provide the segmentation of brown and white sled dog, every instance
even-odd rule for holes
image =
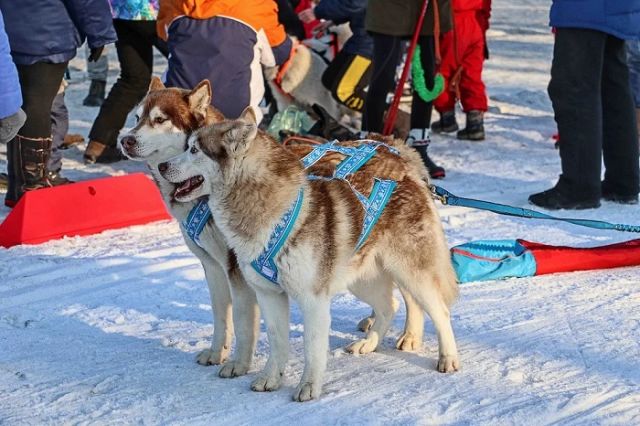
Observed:
[[[186,244],[202,263],[210,293],[214,323],[214,331],[211,348],[198,353],[197,362],[203,365],[224,364],[218,373],[222,377],[233,377],[246,374],[250,367],[258,334],[259,314],[254,292],[246,283],[237,266],[234,253],[229,249],[224,238],[212,220],[208,221],[199,238],[200,245],[196,244],[186,233],[183,223],[197,202],[178,203],[172,198],[176,187],[161,177],[157,168],[158,164],[184,151],[187,135],[201,127],[224,119],[221,113],[210,106],[211,90],[209,82],[205,80],[192,90],[186,90],[174,88],[167,89],[158,78],[153,77],[149,91],[137,109],[138,124],[120,139],[120,149],[128,158],[138,161],[146,161],[167,206],[180,225]],[[235,330],[236,347],[231,360],[225,363],[229,357]]]
[[[376,314],[391,305],[393,282],[406,292],[430,315],[436,328],[439,344],[438,372],[450,372],[459,369],[457,349],[450,321],[449,307],[457,295],[457,284],[444,235],[436,209],[425,182],[407,174],[398,179],[386,207],[363,245],[358,248],[365,212],[352,187],[363,193],[371,193],[375,176],[356,173],[358,178],[348,183],[343,180],[308,180],[305,171],[295,155],[258,130],[253,110],[249,107],[238,120],[226,121],[202,128],[189,137],[187,151],[157,167],[163,177],[182,188],[174,194],[177,201],[190,202],[204,195],[209,195],[209,205],[217,225],[238,257],[240,267],[248,283],[254,288],[266,323],[270,346],[270,356],[264,369],[252,383],[252,389],[259,391],[275,390],[280,386],[288,356],[288,295],[296,300],[303,314],[305,366],[302,378],[293,395],[294,400],[305,401],[320,396],[327,359],[331,299],[336,293],[347,289],[373,306]],[[251,265],[267,247],[273,247],[273,231],[284,226],[284,221],[291,231],[271,259],[278,272],[277,285],[265,278]],[[383,335],[390,323],[390,318],[376,316],[374,325]],[[291,218],[292,205],[297,213],[295,221],[285,221],[286,215]]]

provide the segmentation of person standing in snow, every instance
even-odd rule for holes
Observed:
[[[402,58],[405,43],[414,33],[424,0],[387,1],[383,0],[368,0],[365,25],[373,39],[374,44],[371,79],[364,106],[362,127],[362,131],[381,133],[383,129],[387,95],[394,89],[396,69]],[[406,143],[415,148],[421,156],[432,178],[436,179],[445,177],[445,170],[433,162],[427,152],[430,141],[430,125],[433,102],[424,102],[414,89],[411,111],[410,125],[411,129]],[[435,68],[434,23],[434,0],[430,0],[418,43],[420,47],[420,59],[424,72],[426,87],[434,87]],[[439,22],[442,33],[452,29],[451,5],[449,0],[437,0],[440,18]]]
[[[629,68],[631,85],[635,108],[638,127],[638,131],[640,132],[640,40],[631,40],[626,42],[627,52],[627,59]]]
[[[105,45],[115,42],[116,36],[113,27],[108,3],[104,0],[34,0],[28,1],[0,0],[0,10],[3,14],[12,56],[18,71],[23,101],[22,107],[27,116],[26,122],[14,139],[9,142],[7,148],[9,185],[4,204],[11,207],[18,202],[24,192],[52,186],[48,176],[47,163],[51,150],[51,106],[60,86],[68,61],[75,56],[77,48],[87,39],[93,59],[98,59]]]
[[[89,133],[89,142],[84,154],[85,163],[111,163],[123,159],[116,145],[118,135],[123,126],[130,111],[145,95],[150,84],[153,66],[153,49],[154,45],[166,58],[168,54],[168,48],[165,42],[158,38],[156,31],[156,18],[158,10],[158,0],[110,0],[113,17],[113,23],[118,39],[116,46],[120,67],[120,75],[104,101]]]
[[[561,141],[559,145],[562,172],[556,185],[552,189],[529,196],[530,203],[546,209],[585,209],[600,207],[600,199],[626,204],[637,204],[640,187],[638,132],[626,56],[625,39],[640,40],[640,0],[615,1],[611,0],[583,0],[578,8],[574,0],[554,0],[550,12],[550,25],[556,28],[553,60],[548,90],[552,103]],[[601,182],[601,165],[603,158],[605,167],[604,180]]]
[[[480,141],[485,139],[483,117],[488,108],[485,86],[482,80],[483,63],[487,52],[486,43],[486,32],[489,27],[489,20],[491,8],[491,0],[452,0],[455,24],[454,29],[441,37],[442,62],[440,66],[440,71],[445,79],[446,85],[444,92],[434,101],[434,106],[440,114],[440,120],[432,124],[432,132],[437,133],[450,133],[459,129],[455,114],[455,106],[458,95],[466,116],[466,128],[457,132],[457,139]]]
[[[274,0],[162,0],[158,20],[158,34],[168,41],[170,53],[165,84],[170,87],[193,88],[204,79],[209,79],[213,91],[212,104],[228,118],[237,118],[247,106],[252,105],[259,121],[263,118],[259,104],[265,93],[263,75],[261,65],[272,67],[283,64],[291,55],[293,44],[278,20],[278,7]]]
[[[368,0],[322,0],[313,8],[306,9],[299,14],[300,19],[306,23],[312,22],[317,19],[323,19],[338,24],[349,23],[352,34],[322,75],[322,83],[332,94],[336,101],[356,111],[360,111],[364,108],[365,90],[369,83],[371,72],[371,60],[373,52],[373,40],[367,33],[365,27],[366,5]]]

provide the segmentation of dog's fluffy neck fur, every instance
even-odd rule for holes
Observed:
[[[233,168],[224,173],[224,184],[211,189],[209,204],[217,224],[226,235],[230,246],[246,259],[254,259],[261,253],[270,237],[273,230],[287,210],[291,208],[297,197],[300,189],[306,186],[306,175],[297,158],[264,133],[259,132],[255,140],[251,142],[246,152]],[[299,216],[299,221],[305,215],[304,207]]]

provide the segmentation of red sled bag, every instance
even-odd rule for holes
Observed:
[[[460,283],[508,278],[513,277],[524,277],[562,272],[569,272],[583,270],[591,270],[640,265],[640,239],[598,247],[584,248],[578,248],[563,246],[553,246],[519,239],[517,240],[493,240],[472,242],[451,248],[452,261]]]

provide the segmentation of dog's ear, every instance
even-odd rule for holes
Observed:
[[[212,94],[210,82],[206,79],[200,82],[187,96],[187,98],[190,110],[205,117],[206,117],[208,108],[211,102]]]
[[[224,136],[223,139],[228,148],[234,151],[237,151],[249,145],[256,137],[258,129],[255,112],[251,106],[250,106],[245,109],[237,120],[233,121],[231,126]]]
[[[150,85],[148,90],[149,92],[166,89],[166,88],[161,79],[156,76],[153,76],[151,80]]]

